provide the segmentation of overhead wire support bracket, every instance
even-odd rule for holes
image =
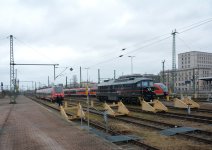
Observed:
[[[54,81],[56,79],[55,74],[55,70],[56,66],[59,66],[59,64],[21,64],[13,63],[13,67],[15,65],[37,65],[50,66],[54,66]]]

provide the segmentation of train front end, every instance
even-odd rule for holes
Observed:
[[[64,91],[62,86],[54,86],[52,92],[52,98],[54,101],[58,99],[64,100]]]
[[[169,92],[168,94],[168,90],[167,86],[166,86],[162,83],[154,83],[154,87],[155,89],[154,90],[157,97],[166,98],[164,97],[168,96]]]
[[[154,99],[156,95],[155,95],[154,91],[153,80],[149,79],[145,79],[143,80],[138,83],[137,84],[139,85],[141,89],[141,93],[140,93],[142,98],[146,101],[149,101]]]

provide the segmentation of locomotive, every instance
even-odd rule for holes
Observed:
[[[48,100],[52,100],[50,101],[54,102],[58,99],[59,99],[63,100],[64,98],[64,94],[63,87],[61,86],[55,86],[51,87],[43,88],[36,90],[36,97],[41,98]]]
[[[98,89],[96,95],[97,99],[98,99],[101,101],[108,101],[106,100],[113,101],[117,101],[121,100],[126,102],[129,103],[138,103],[139,101],[139,97],[140,97],[147,101],[153,100],[155,97],[153,82],[153,80],[148,78],[145,78],[140,75],[135,75],[130,75],[122,76],[117,79],[113,80],[106,80],[98,85]]]

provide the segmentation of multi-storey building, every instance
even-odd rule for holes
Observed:
[[[211,77],[212,79],[212,53],[203,52],[195,51],[189,51],[191,52],[187,52],[178,54],[178,69],[174,72],[171,70],[166,70],[164,73],[165,79],[164,83],[167,84],[168,87],[172,87],[172,74],[174,73],[174,89],[171,90],[177,93],[190,94],[207,93],[211,92],[212,87],[211,86],[211,82],[207,82],[204,80],[198,80],[205,77]],[[163,74],[161,71],[161,76],[162,78]]]
[[[192,52],[187,52],[178,54],[178,69],[182,69],[199,68],[212,68],[212,53],[203,52],[195,51],[190,51]]]
[[[175,86],[177,91],[179,92],[179,91],[183,93],[188,92],[194,91],[199,92],[209,90],[210,87],[206,86],[206,84],[203,80],[199,80],[199,78],[212,76],[212,53],[203,52],[195,51],[190,51],[192,52],[187,52],[178,54],[178,69],[176,73],[176,81]]]

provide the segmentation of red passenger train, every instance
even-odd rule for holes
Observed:
[[[86,88],[72,88],[70,89],[64,89],[64,92],[65,96],[69,97],[72,96],[83,96],[81,97],[87,96],[86,93]],[[97,88],[88,88],[88,92],[89,96],[95,97],[96,95]]]
[[[45,99],[50,100],[53,102],[55,102],[58,98],[62,100],[64,99],[64,94],[63,87],[61,86],[52,86],[54,87],[49,87],[36,90],[36,97]]]
[[[165,98],[168,94],[168,90],[167,86],[166,86],[162,83],[154,83],[154,91],[157,97]]]

